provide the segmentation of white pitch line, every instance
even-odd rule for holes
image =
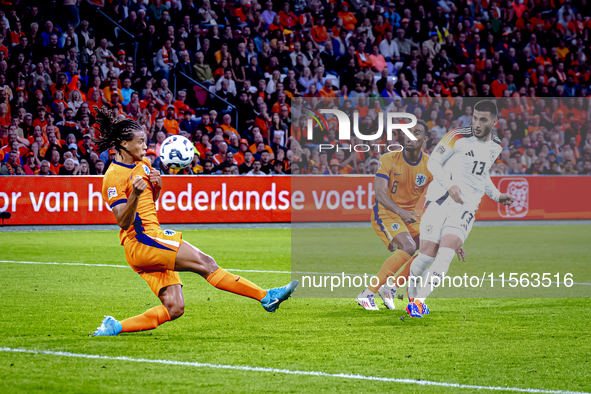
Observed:
[[[19,261],[4,260],[0,260],[0,263],[32,264],[35,265],[59,265],[78,266],[101,267],[131,268],[127,265],[105,264],[96,264],[74,263],[45,262]],[[251,270],[235,269],[225,268],[226,270],[231,271],[242,272],[265,273],[292,274],[291,271],[281,271],[259,270]],[[293,273],[312,274],[316,274],[320,275],[327,274],[328,276],[328,273],[313,272],[293,272]],[[356,274],[344,274],[353,276]]]
[[[122,265],[100,264],[94,264],[74,263],[70,263],[48,262],[40,262],[22,261],[18,261],[0,260],[0,263],[11,263],[24,264],[47,265],[58,265],[81,266],[86,266],[109,267],[118,267],[122,268],[129,267],[128,265]]]
[[[524,388],[510,387],[472,385],[412,379],[391,378],[348,374],[334,374],[317,371],[306,371],[237,365],[230,365],[167,360],[136,358],[121,356],[109,356],[85,354],[57,351],[34,350],[19,348],[0,347],[1,352],[19,353],[58,356],[74,358],[93,359],[147,363],[194,367],[199,368],[206,368],[257,372],[278,373],[292,375],[301,375],[348,379],[376,381],[409,384],[425,386],[435,386],[453,388],[498,391],[505,391],[529,393],[558,394],[591,394],[586,392]]]
[[[131,268],[127,265],[105,264],[96,264],[74,263],[45,262],[20,261],[0,260],[0,263],[32,264],[39,265],[66,265],[73,266],[108,267],[127,268]],[[264,273],[289,274],[295,273],[300,274],[328,275],[343,275],[339,273],[311,272],[289,271],[259,270],[252,270],[238,269],[224,268],[225,270],[230,271],[241,272]],[[344,275],[349,276],[363,276],[356,274],[349,274],[345,273]]]
[[[264,273],[287,274],[298,274],[321,275],[326,275],[339,276],[343,275],[348,276],[358,276],[363,277],[363,274],[336,273],[316,272],[288,271],[258,270],[251,270],[239,269],[223,268],[228,271],[241,272]],[[102,267],[131,268],[127,265],[103,264],[68,263],[50,262],[15,261],[7,260],[0,260],[0,263],[32,264],[39,265],[58,265],[79,266]],[[515,280],[492,279],[496,282],[515,283]],[[572,285],[580,285],[591,286],[591,283],[583,282],[573,282]],[[565,285],[565,282],[549,282],[552,284]],[[487,279],[483,282],[490,282],[490,279]]]

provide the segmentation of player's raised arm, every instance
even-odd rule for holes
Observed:
[[[127,202],[113,206],[112,210],[116,217],[118,224],[122,229],[127,230],[132,225],[136,215],[138,202],[140,195],[144,192],[147,187],[147,183],[137,174],[132,183],[133,189],[127,199]]]
[[[153,185],[153,197],[154,201],[158,200],[162,188],[162,184],[160,171],[152,167],[150,167],[150,172],[149,177],[150,181]]]

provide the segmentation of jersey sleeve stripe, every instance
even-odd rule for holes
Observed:
[[[463,133],[457,132],[452,135],[446,135],[443,139],[442,141],[447,145],[453,148],[455,144],[459,139],[464,138],[467,136]]]
[[[389,180],[389,176],[388,176],[384,174],[378,173],[376,173],[376,177],[380,177],[387,180],[388,182]]]
[[[444,136],[441,141],[447,144],[454,138],[452,137],[458,133],[454,131],[450,131],[452,132],[449,132],[445,135]]]
[[[110,207],[111,209],[116,206],[123,203],[127,203],[128,200],[126,199],[122,199],[118,200],[111,204]]]

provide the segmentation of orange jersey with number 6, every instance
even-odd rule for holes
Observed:
[[[420,201],[425,190],[433,178],[427,168],[429,156],[422,152],[417,162],[410,162],[403,151],[384,154],[380,159],[379,166],[376,176],[388,180],[388,197],[401,208],[407,211],[413,211],[421,215],[424,198]],[[419,229],[420,217],[413,223],[405,223],[399,216],[376,201],[372,209],[371,220],[372,226],[377,235],[391,252],[395,249],[392,246],[395,238],[398,234],[408,232],[413,239],[419,235]]]
[[[401,208],[408,211],[414,210],[421,195],[433,178],[427,168],[427,164],[430,156],[422,152],[417,162],[412,162],[408,160],[403,150],[402,152],[391,152],[381,156],[378,170],[376,176],[388,180],[388,196]],[[379,204],[380,210],[388,211]]]

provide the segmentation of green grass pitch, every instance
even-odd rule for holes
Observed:
[[[383,308],[378,312],[365,312],[351,299],[292,298],[273,314],[265,312],[257,302],[217,290],[196,274],[182,273],[186,306],[184,316],[153,331],[98,338],[88,337],[107,313],[120,319],[141,313],[159,303],[142,279],[128,268],[89,266],[0,263],[0,348],[59,351],[83,354],[233,365],[429,381],[480,386],[494,386],[550,390],[591,391],[591,300],[583,298],[575,299],[456,299],[434,298],[430,300],[431,315],[423,319],[402,319],[404,304],[399,300],[395,312]],[[54,392],[99,393],[166,392],[320,392],[465,393],[493,391],[464,388],[265,372],[245,371],[100,359],[91,359],[0,351],[0,393]],[[552,226],[544,227],[475,227],[464,248],[475,265],[498,261],[521,263],[529,255],[582,268],[589,264],[591,226]],[[126,264],[116,231],[0,232],[0,260],[96,264]],[[183,238],[213,256],[222,267],[246,270],[290,271],[290,230],[239,229],[184,231]],[[290,274],[243,272],[239,273],[265,288],[288,283]],[[376,272],[383,260],[377,260]]]

